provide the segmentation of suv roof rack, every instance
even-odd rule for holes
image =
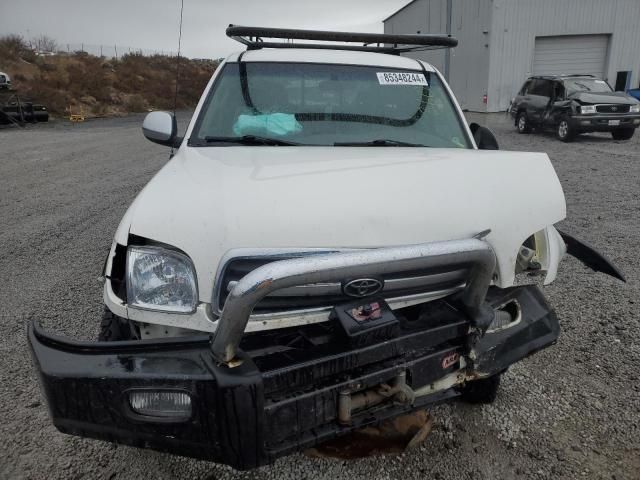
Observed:
[[[556,74],[552,75],[533,75],[529,78],[548,79],[568,78],[575,77],[591,77],[595,78],[595,76],[591,74]]]
[[[230,25],[226,30],[227,36],[247,46],[247,50],[266,48],[289,48],[322,49],[364,51],[394,54],[398,55],[406,52],[455,47],[458,43],[457,39],[447,35],[420,34],[414,35],[407,35],[341,32],[257,27]],[[342,42],[333,44],[329,43],[306,43],[294,42],[297,40],[323,42]],[[265,39],[280,39],[280,41],[264,40]],[[356,43],[362,43],[362,45],[353,45]]]

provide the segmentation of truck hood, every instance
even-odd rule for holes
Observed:
[[[635,104],[639,102],[633,97],[622,92],[599,92],[595,93],[585,92],[578,92],[571,95],[569,97],[585,104]]]
[[[362,248],[412,244],[472,237],[482,231],[491,229],[487,239],[497,253],[498,284],[507,286],[513,282],[515,260],[520,246],[528,236],[563,219],[565,215],[565,199],[558,179],[547,154],[502,151],[385,147],[354,148],[348,147],[184,147],[161,169],[138,196],[123,219],[115,240],[125,245],[128,233],[177,247],[190,256],[196,268],[201,301],[210,302],[216,272],[224,255],[231,250],[242,248]]]

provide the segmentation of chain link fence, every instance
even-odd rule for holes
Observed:
[[[92,55],[100,57],[117,59],[126,54],[136,54],[146,56],[160,55],[173,56],[177,55],[176,51],[167,50],[145,49],[135,47],[119,45],[103,45],[79,43],[67,43],[65,44],[58,44],[57,51],[58,54],[71,54],[77,52],[85,52]]]

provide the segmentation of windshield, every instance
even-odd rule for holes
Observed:
[[[588,78],[578,78],[569,80],[565,79],[564,84],[568,95],[579,92],[611,92],[612,90],[608,84],[603,80]]]
[[[449,96],[435,73],[364,66],[315,64],[243,62],[227,64],[214,85],[197,120],[190,142],[194,146],[211,145],[220,146],[239,145],[327,145],[418,146],[460,148],[471,148],[460,119]]]

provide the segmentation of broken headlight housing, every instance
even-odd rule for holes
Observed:
[[[130,307],[174,313],[191,313],[195,311],[197,304],[197,286],[194,266],[189,257],[179,252],[159,247],[140,247],[134,246],[128,248],[127,257],[127,301]]]

